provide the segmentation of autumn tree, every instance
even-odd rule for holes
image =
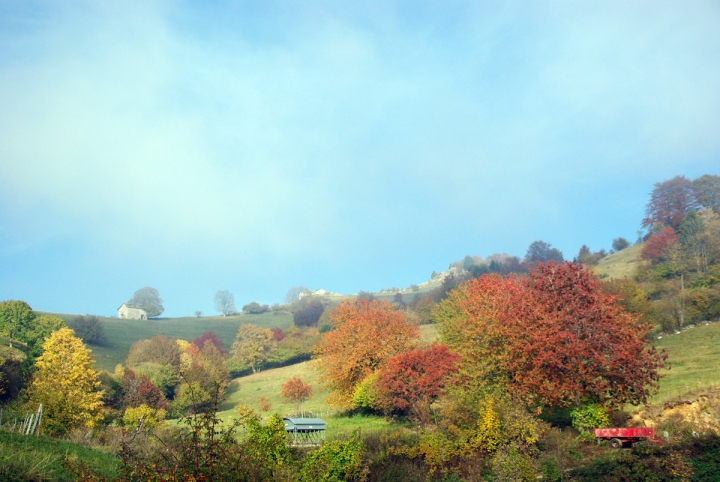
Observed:
[[[528,278],[518,279],[485,276],[468,282],[440,307],[441,333],[445,342],[463,357],[463,364],[479,370],[460,369],[469,376],[481,376],[486,383],[500,384],[513,394],[536,406],[576,406],[588,402],[615,405],[644,403],[657,388],[658,370],[665,367],[666,354],[647,348],[646,336],[650,328],[618,304],[613,296],[604,292],[598,280],[580,265],[570,263],[556,264],[549,262],[532,271]]]
[[[258,327],[252,324],[244,324],[239,327],[235,341],[232,346],[232,359],[251,368],[253,372],[256,372],[262,363],[267,359],[271,352],[274,341],[273,333],[270,329]]]
[[[381,367],[383,363],[392,357],[415,346],[419,335],[418,327],[409,322],[403,312],[397,311],[385,301],[355,299],[342,301],[330,314],[330,322],[333,329],[323,335],[315,352],[324,383],[333,392],[330,398],[332,404],[348,407],[352,405],[352,397],[355,387],[367,376]]]
[[[149,339],[137,341],[131,345],[126,362],[128,366],[136,366],[147,362],[170,365],[176,369],[180,367],[181,352],[180,348],[174,339],[162,335],[158,335]]]
[[[673,228],[669,227],[665,227],[659,232],[651,235],[649,239],[644,244],[642,248],[641,255],[643,259],[654,261],[662,261],[666,259],[670,253],[670,249],[677,243],[678,237]]]
[[[71,329],[63,328],[49,335],[43,346],[43,354],[37,359],[36,368],[32,382],[27,391],[29,406],[36,409],[39,403],[43,403],[43,424],[47,431],[54,434],[61,434],[82,426],[95,426],[101,418],[102,402],[102,392],[97,389],[100,385],[97,374],[93,368],[93,360],[88,349],[83,345],[81,340],[75,337]]]
[[[646,206],[645,211],[646,216],[642,221],[642,228],[649,229],[656,225],[677,229],[687,213],[693,208],[695,203],[693,186],[691,181],[682,176],[677,176],[669,180],[662,182],[656,183],[651,194],[651,198]]]
[[[149,287],[144,287],[136,291],[131,299],[126,303],[130,306],[143,309],[147,314],[148,317],[155,317],[160,315],[164,312],[163,301],[160,297],[159,292],[156,288]]]
[[[236,312],[235,302],[233,294],[226,290],[219,290],[215,295],[214,299],[214,303],[215,309],[219,312],[223,314],[223,316],[227,316]]]
[[[454,373],[460,360],[460,356],[450,352],[447,346],[435,343],[430,346],[401,353],[389,359],[379,371],[375,384],[378,407],[388,411],[410,412],[416,418],[424,422],[428,421],[430,404],[444,393],[446,380],[449,374]]]
[[[200,349],[204,346],[206,342],[212,343],[223,356],[227,355],[228,351],[223,349],[224,343],[213,331],[209,331],[204,333],[200,336],[194,339],[191,343],[195,345]]]
[[[298,411],[303,403],[311,398],[313,391],[312,387],[308,384],[304,383],[298,376],[294,376],[282,385],[282,389],[280,394],[281,398],[287,402],[296,404],[296,411]]]
[[[132,369],[125,369],[121,381],[121,395],[123,405],[130,407],[137,407],[144,405],[152,408],[168,410],[170,408],[166,398],[158,386],[157,386],[147,377],[143,375],[137,375]]]

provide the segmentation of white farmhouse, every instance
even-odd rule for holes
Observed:
[[[118,318],[127,319],[134,319],[147,320],[147,314],[145,310],[138,308],[128,306],[125,302],[118,309]]]

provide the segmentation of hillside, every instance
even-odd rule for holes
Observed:
[[[268,312],[259,315],[243,314],[226,317],[218,316],[197,318],[193,317],[151,319],[147,320],[135,320],[100,317],[105,327],[106,336],[109,341],[107,345],[90,345],[98,369],[112,371],[117,364],[124,363],[131,345],[136,341],[150,338],[157,335],[161,335],[190,341],[208,331],[213,331],[224,343],[225,348],[229,349],[234,341],[238,329],[241,324],[249,323],[268,328],[278,327],[284,329],[292,325],[292,315],[274,315]],[[69,324],[76,315],[64,314],[53,314],[62,318]]]
[[[637,244],[605,257],[600,260],[597,266],[593,267],[593,272],[602,278],[622,278],[624,277],[631,278],[636,275],[637,265],[642,248],[642,244]]]
[[[653,344],[657,347],[666,349],[671,366],[670,370],[662,371],[663,377],[660,382],[661,388],[657,396],[653,398],[652,402],[658,404],[693,390],[715,384],[720,386],[720,323],[716,322],[685,330],[679,334],[664,336]]]

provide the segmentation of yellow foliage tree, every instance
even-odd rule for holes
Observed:
[[[36,409],[38,404],[43,403],[43,419],[41,423],[45,431],[55,434],[60,434],[82,426],[94,426],[101,419],[102,399],[103,392],[98,390],[100,383],[97,372],[92,367],[93,361],[90,355],[90,350],[85,347],[80,339],[75,337],[71,329],[63,328],[49,335],[43,346],[43,354],[36,360],[36,370],[31,384],[28,389],[29,404]]]
[[[232,346],[232,356],[234,360],[251,368],[253,372],[256,372],[260,366],[269,356],[274,345],[273,332],[269,329],[260,327],[250,324],[243,324],[239,328],[235,341]]]

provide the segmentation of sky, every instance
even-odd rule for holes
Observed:
[[[720,174],[720,4],[716,1],[365,1],[72,1],[0,0],[0,299],[22,299],[39,311],[111,315],[142,286],[158,288],[168,317],[215,313],[212,300],[217,290],[230,290],[237,304],[282,302],[290,286],[350,293],[419,284],[467,255],[487,256],[503,252],[522,257],[535,239],[549,242],[571,260],[584,243],[596,251],[621,236],[634,242],[653,185],[678,175]]]

